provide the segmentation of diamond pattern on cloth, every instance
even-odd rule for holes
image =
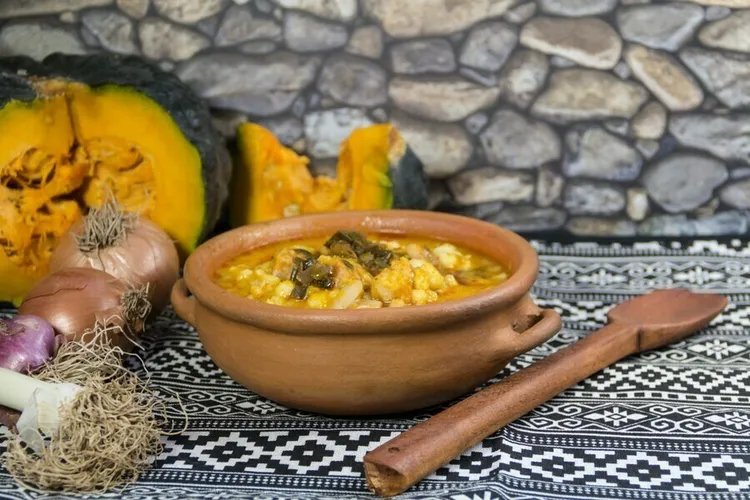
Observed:
[[[708,500],[750,500],[750,243],[730,239],[647,242],[588,243],[532,242],[540,255],[540,273],[532,294],[540,306],[555,308],[563,317],[564,328],[548,342],[514,359],[496,378],[500,379],[586,336],[606,322],[606,313],[614,304],[656,288],[677,287],[725,294],[731,303],[709,328],[670,346],[627,358],[575,385],[483,441],[399,497],[409,499],[491,500],[572,499]],[[451,404],[388,418],[332,418],[291,409],[247,391],[221,372],[205,353],[194,330],[168,309],[149,326],[141,355],[155,388],[178,393],[191,418],[185,433],[164,438],[164,450],[147,473],[136,484],[106,497],[132,500],[185,498],[194,499],[374,499],[366,487],[361,464],[365,453]],[[46,497],[22,489],[0,468],[0,499],[65,498],[53,495]],[[177,428],[182,424],[177,407],[168,410]]]

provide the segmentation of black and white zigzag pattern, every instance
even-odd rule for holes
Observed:
[[[674,345],[624,360],[575,386],[494,435],[401,496],[407,499],[490,500],[499,499],[585,499],[734,500],[750,498],[750,317],[750,244],[736,240],[725,242],[707,241],[600,244],[580,243],[570,245],[534,242],[541,258],[540,276],[532,294],[541,306],[556,308],[564,317],[564,329],[549,342],[517,358],[498,377],[528,365],[594,331],[605,322],[607,312],[615,303],[656,288],[679,287],[723,293],[732,304],[708,329]],[[206,499],[258,498],[263,499],[369,498],[360,464],[365,453],[444,407],[436,407],[397,418],[339,419],[292,410],[248,392],[224,375],[205,354],[194,331],[169,310],[150,326],[142,356],[154,385],[179,394],[191,417],[186,433],[165,439],[165,450],[138,484],[106,497],[134,500],[175,498]],[[18,488],[0,469],[0,499],[54,498]],[[180,425],[178,409],[172,408],[175,425]]]

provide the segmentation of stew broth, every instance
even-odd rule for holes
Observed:
[[[293,307],[329,309],[399,307],[446,301],[473,295],[504,282],[510,274],[504,266],[480,253],[446,242],[422,238],[404,237],[385,237],[354,232],[340,231],[330,237],[289,241],[252,250],[229,260],[216,271],[214,280],[218,285],[234,294],[271,304]]]

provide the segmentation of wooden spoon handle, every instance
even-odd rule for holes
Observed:
[[[365,455],[364,464],[368,487],[380,496],[392,496],[402,492],[499,429],[589,376],[621,359],[637,352],[639,331],[635,326],[611,323],[593,334],[486,388],[435,416],[417,425]]]

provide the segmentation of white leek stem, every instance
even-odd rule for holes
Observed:
[[[53,383],[41,381],[5,368],[0,368],[0,404],[22,412],[16,426],[20,437],[27,445],[37,453],[41,453],[44,447],[44,436],[56,436],[60,424],[59,413],[60,407],[73,399],[81,389],[79,385],[67,383]]]
[[[8,369],[0,367],[0,405],[8,407],[19,411],[23,411],[29,401],[35,390],[40,389],[53,390],[55,384],[41,381],[36,379]]]

